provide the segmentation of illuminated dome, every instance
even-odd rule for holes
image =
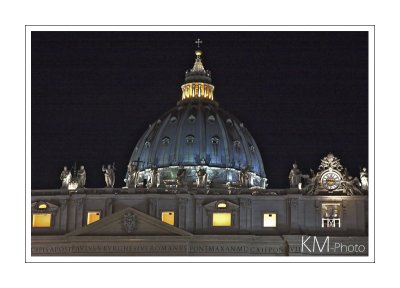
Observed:
[[[196,171],[201,167],[206,168],[209,182],[214,187],[224,185],[228,182],[239,182],[240,169],[248,168],[250,177],[249,186],[266,188],[266,179],[262,159],[255,141],[242,122],[229,113],[221,109],[214,99],[214,87],[211,83],[211,72],[204,69],[201,58],[202,52],[198,49],[195,53],[196,58],[193,68],[186,71],[184,84],[182,86],[182,100],[178,102],[176,107],[172,108],[153,123],[149,127],[137,143],[129,161],[136,164],[140,172],[139,181],[150,178],[150,170],[153,166],[158,168],[161,184],[176,179],[179,166],[184,166],[187,172],[187,178],[196,181]]]

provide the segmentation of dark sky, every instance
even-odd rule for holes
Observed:
[[[32,32],[32,189],[60,188],[59,175],[64,165],[71,167],[74,162],[85,165],[88,179],[85,187],[105,187],[101,165],[116,161],[116,187],[122,187],[128,161],[137,141],[150,124],[179,101],[185,71],[194,65],[195,39],[202,38],[203,62],[205,68],[211,70],[215,89],[214,98],[224,110],[231,112],[243,122],[253,136],[261,152],[270,188],[288,188],[288,176],[292,163],[296,160],[301,170],[306,174],[311,167],[316,171],[323,156],[332,151],[353,176],[359,176],[359,167],[368,165],[368,32]]]

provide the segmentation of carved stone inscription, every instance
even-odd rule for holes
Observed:
[[[211,244],[199,243],[127,243],[87,244],[89,243],[73,244],[68,245],[62,244],[45,246],[39,245],[33,245],[31,250],[32,256],[49,255],[125,255],[200,255],[284,255],[285,250],[283,245],[271,245],[263,244],[251,245],[244,243],[221,244],[215,243]]]

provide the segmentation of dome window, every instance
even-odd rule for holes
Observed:
[[[189,123],[194,123],[196,119],[197,118],[193,115],[190,115],[188,118]]]
[[[208,118],[208,122],[212,124],[213,123],[215,122],[215,117],[212,115],[211,114]]]
[[[195,137],[192,135],[187,135],[186,138],[186,142],[189,144],[193,144],[194,142]]]
[[[229,117],[226,121],[226,122],[228,125],[233,126],[233,123],[231,119]]]
[[[249,148],[251,152],[255,152],[255,147],[254,146],[250,144],[249,147]]]
[[[145,145],[146,148],[150,148],[151,146],[151,142],[147,141],[146,140]]]
[[[235,140],[233,143],[234,147],[236,148],[240,148],[240,141],[239,140]]]
[[[211,143],[215,145],[218,145],[219,141],[219,137],[217,136],[215,136],[211,138]]]
[[[172,124],[176,124],[177,122],[177,118],[175,117],[171,117],[170,122]]]
[[[165,145],[168,145],[170,142],[170,138],[169,137],[165,137],[162,139],[162,143]]]

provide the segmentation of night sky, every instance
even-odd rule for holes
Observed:
[[[288,188],[288,176],[292,163],[296,160],[303,173],[308,173],[310,168],[317,170],[321,160],[329,151],[335,154],[352,175],[359,177],[359,167],[368,166],[368,32],[32,32],[32,117],[31,121],[32,135],[32,189],[60,188],[59,177],[64,165],[71,167],[74,162],[85,165],[87,176],[86,187],[105,187],[101,165],[116,162],[116,187],[122,187],[128,161],[137,142],[148,126],[180,100],[185,71],[193,67],[196,38],[202,39],[203,63],[206,69],[211,70],[213,83],[215,87],[214,98],[224,110],[229,111],[241,120],[253,136],[261,152],[270,188]]]

